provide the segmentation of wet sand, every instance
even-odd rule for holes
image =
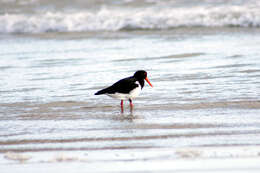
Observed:
[[[259,172],[260,146],[258,138],[260,134],[260,121],[257,114],[260,109],[260,101],[241,101],[206,103],[183,104],[139,105],[137,100],[134,112],[130,113],[128,105],[124,114],[119,112],[119,105],[108,104],[104,106],[95,103],[68,101],[41,104],[25,103],[11,103],[1,104],[2,109],[12,113],[12,117],[2,116],[2,125],[6,130],[1,132],[0,149],[0,168],[4,173],[15,172],[57,172],[57,170],[65,170],[69,172],[139,172],[205,172]],[[252,122],[248,117],[255,118]]]
[[[165,149],[150,149],[145,151],[141,149],[126,149],[130,152],[125,152],[121,150],[108,150],[100,152],[91,151],[71,152],[48,152],[48,154],[43,152],[38,153],[17,153],[9,152],[4,154],[4,164],[1,164],[0,167],[3,173],[10,172],[56,172],[59,170],[69,172],[131,172],[141,173],[142,172],[158,172],[162,173],[169,172],[193,172],[191,173],[201,172],[259,172],[260,147],[253,146],[249,147],[212,147]],[[1,158],[1,162],[3,163],[3,158]],[[7,165],[10,165],[7,170]]]

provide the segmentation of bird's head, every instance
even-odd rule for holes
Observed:
[[[143,70],[139,70],[135,72],[134,77],[139,80],[146,80],[146,81],[152,88],[153,86],[150,82],[147,77],[147,72]]]

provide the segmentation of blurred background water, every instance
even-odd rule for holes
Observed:
[[[22,1],[0,0],[0,7],[0,132],[0,140],[1,164],[10,164],[10,160],[5,159],[5,152],[25,152],[34,155],[32,161],[39,161],[50,152],[66,151],[78,156],[84,153],[91,160],[102,162],[114,157],[118,160],[166,160],[181,157],[172,150],[184,147],[200,147],[259,146],[260,142],[260,99],[260,61],[259,56],[260,34],[260,1],[224,0],[211,1],[207,0],[193,1],[169,0],[130,0],[118,1],[114,0],[64,1],[20,0]],[[132,75],[138,69],[145,69],[154,88],[145,85],[140,97],[134,100],[135,110],[132,115],[127,104],[124,115],[120,113],[119,101],[105,96],[93,96],[96,91],[113,83],[122,78]],[[104,159],[104,150],[108,157]]]

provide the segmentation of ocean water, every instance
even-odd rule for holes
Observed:
[[[207,0],[126,0],[118,1],[114,0],[64,1],[24,0],[19,1],[9,0],[0,0],[0,153],[0,167],[5,167],[4,172],[18,171],[20,166],[29,171],[54,165],[48,172],[55,172],[55,169],[64,166],[75,171],[79,171],[77,163],[85,168],[98,172],[143,172],[165,172],[173,170],[191,171],[204,169],[209,170],[249,170],[257,172],[259,169],[254,158],[259,159],[260,145],[260,57],[259,49],[260,41],[260,1],[226,0],[211,1]],[[96,91],[112,84],[122,78],[130,76],[138,69],[147,70],[149,79],[154,86],[153,89],[146,83],[140,96],[134,100],[134,111],[130,112],[128,103],[125,101],[125,113],[120,113],[120,101],[106,96],[94,96]],[[189,159],[199,162],[208,161],[208,167],[198,166]],[[186,163],[192,166],[189,169],[185,167]],[[242,166],[248,162],[252,165]],[[220,161],[227,158],[226,163]],[[239,166],[230,167],[235,163]]]

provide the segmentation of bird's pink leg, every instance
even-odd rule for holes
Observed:
[[[123,104],[123,100],[121,100],[121,113],[125,112],[124,111]]]
[[[131,99],[129,99],[130,106],[130,110],[132,113],[133,109],[133,104]]]

